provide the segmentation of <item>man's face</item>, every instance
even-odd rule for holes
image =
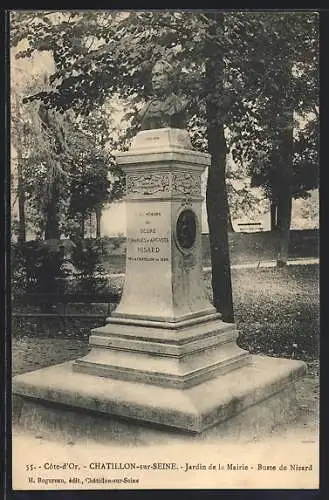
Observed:
[[[152,86],[153,90],[157,93],[163,93],[167,90],[168,86],[168,78],[163,67],[159,66],[155,66],[152,72]]]

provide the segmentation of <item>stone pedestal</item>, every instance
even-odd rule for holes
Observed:
[[[236,345],[237,333],[235,325],[224,323],[207,298],[203,283],[201,244],[201,174],[210,162],[210,155],[193,151],[187,131],[175,129],[159,129],[139,132],[129,151],[116,156],[126,174],[127,236],[126,274],[122,298],[116,310],[103,326],[92,331],[88,355],[71,363],[67,363],[14,378],[14,392],[22,402],[21,409],[35,401],[35,407],[58,405],[61,412],[87,410],[95,416],[104,414],[111,418],[128,418],[135,422],[144,422],[197,433],[246,411],[252,405],[266,404],[266,400],[287,401],[277,395],[286,390],[294,379],[306,371],[304,363],[293,361],[254,357]]]
[[[91,352],[84,358],[76,361],[73,366],[75,371],[121,379],[183,389],[200,383],[246,364],[250,358],[249,354],[238,347],[236,343],[237,332],[234,325],[224,324],[207,298],[203,284],[201,244],[201,212],[203,199],[201,195],[201,175],[210,161],[210,155],[193,151],[188,132],[176,129],[144,130],[137,135],[130,151],[116,156],[126,174],[127,238],[126,273],[121,302],[104,327],[94,329],[90,338]]]

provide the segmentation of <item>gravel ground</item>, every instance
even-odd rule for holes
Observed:
[[[12,373],[15,375],[59,363],[77,358],[84,355],[88,352],[88,339],[70,338],[39,338],[25,336],[20,338],[14,338],[12,344]]]

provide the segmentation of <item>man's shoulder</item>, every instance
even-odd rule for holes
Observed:
[[[181,108],[186,106],[187,101],[185,97],[186,96],[175,94],[177,93],[172,93],[168,96],[167,101],[167,102],[173,105],[175,105]]]
[[[176,93],[173,92],[171,93],[167,96],[166,101],[175,102],[180,102],[180,99]]]

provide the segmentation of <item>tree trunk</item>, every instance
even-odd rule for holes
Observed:
[[[278,191],[277,210],[277,225],[279,248],[278,246],[277,266],[281,267],[286,265],[288,260],[292,204],[292,200],[293,150],[293,110],[286,110],[284,113],[284,119],[285,123],[281,132],[282,134],[282,139],[280,145],[280,158],[281,156],[279,178],[280,182]]]
[[[271,231],[275,231],[277,228],[277,204],[276,200],[271,200],[270,205],[270,229]]]
[[[18,223],[19,221],[18,230],[18,234],[17,236],[18,242],[26,242],[26,230],[25,207],[25,189],[24,189],[22,173],[23,167],[23,149],[22,138],[24,134],[24,125],[22,125],[22,118],[21,116],[18,96],[15,92],[15,100],[17,116],[17,135],[16,139],[17,159],[17,184],[18,206]]]
[[[231,213],[230,215],[230,211],[229,209],[228,218],[228,232],[235,232],[234,229],[232,222]]]
[[[278,205],[278,243],[279,243],[277,259],[277,266],[282,267],[286,265],[288,260],[289,251],[290,231],[291,220],[292,200],[290,186],[285,186],[280,194]]]
[[[59,196],[59,192],[56,180],[52,188],[52,192],[46,207],[46,214],[45,237],[46,240],[51,239],[60,239],[59,221],[58,208]]]
[[[18,213],[19,217],[18,234],[18,242],[26,242],[26,230],[25,207],[25,192],[22,179],[22,164],[21,166],[22,158],[20,154],[18,156],[18,162],[17,171],[18,177],[17,181],[18,203]]]
[[[95,209],[96,219],[96,238],[100,238],[101,236],[101,214],[102,216],[101,210],[101,206],[97,205]]]
[[[81,215],[80,226],[80,238],[83,239],[84,239],[85,235],[85,215],[83,214]]]
[[[60,185],[61,181],[56,174],[55,179],[52,175],[52,183],[50,187],[51,191],[47,203],[46,210],[45,239],[60,239],[59,218],[59,203],[61,196],[61,192]],[[38,109],[38,113],[41,123],[42,128],[45,132],[46,136],[50,136],[54,138],[55,148],[55,153],[57,157],[62,153],[62,140],[59,139],[58,135],[57,128],[54,128],[53,120],[54,118],[51,113],[49,107],[45,103],[41,102]],[[44,73],[44,84],[47,85],[48,77]],[[56,50],[53,55],[56,68]]]
[[[25,242],[26,240],[26,229],[25,208],[25,193],[23,190],[19,189],[18,199],[19,211],[19,219],[18,238],[18,242]]]
[[[224,25],[224,14],[209,14],[207,16],[211,23],[209,29],[209,35],[206,51],[206,90],[207,130],[208,150],[211,155],[211,163],[208,172],[206,199],[212,268],[213,304],[222,315],[222,319],[227,322],[234,322],[234,318],[229,255],[228,238],[228,202],[225,178],[227,146],[224,134],[224,127],[221,121],[219,102],[223,91],[223,55],[218,50],[218,46],[216,42],[216,36],[222,32]]]

